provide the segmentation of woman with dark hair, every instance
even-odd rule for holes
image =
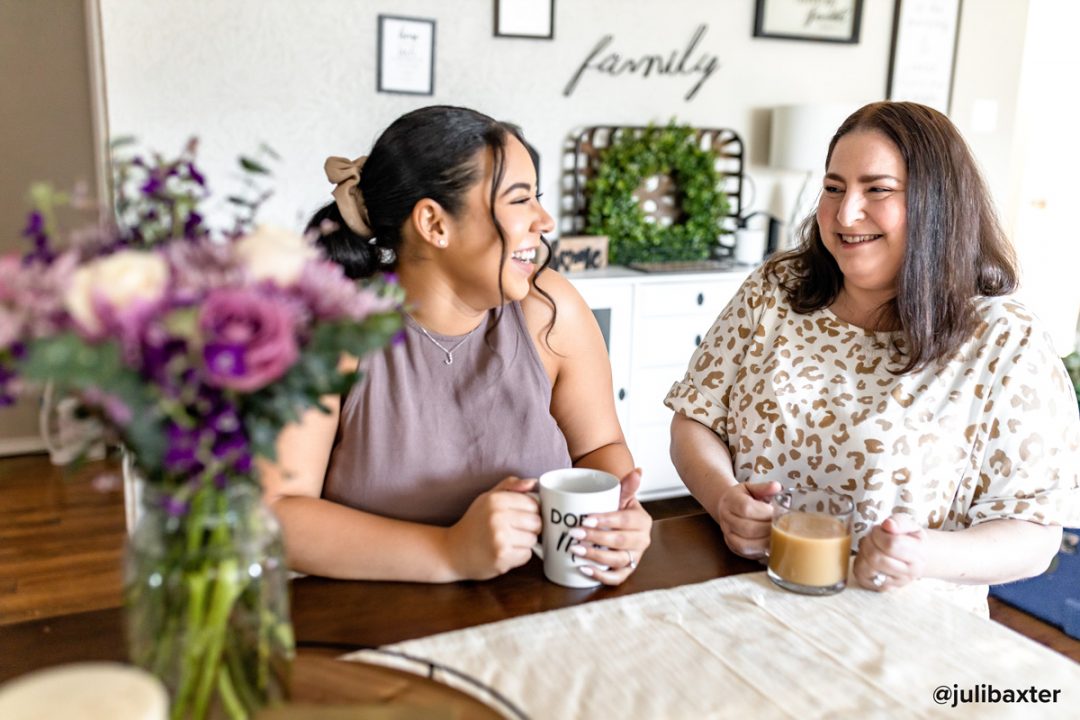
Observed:
[[[747,557],[760,557],[768,547],[772,509],[767,501],[783,487],[832,487],[856,500],[854,579],[870,589],[891,590],[923,577],[981,586],[1028,577],[1043,571],[1059,547],[1062,526],[1078,496],[1078,415],[1076,399],[1062,364],[1037,320],[1009,294],[1018,286],[1013,252],[997,221],[989,194],[964,139],[944,114],[915,103],[883,102],[861,107],[840,126],[828,148],[823,186],[816,215],[804,222],[800,246],[771,259],[747,280],[697,349],[684,379],[674,385],[665,402],[674,411],[671,455],[686,484],[720,524],[730,549]]]
[[[588,518],[573,551],[610,569],[598,571],[583,563],[581,571],[604,583],[619,584],[629,576],[649,544],[651,520],[634,496],[641,481],[616,418],[605,342],[591,312],[570,283],[553,271],[544,272],[545,234],[555,223],[539,203],[535,156],[516,127],[464,108],[435,106],[406,113],[385,130],[365,159],[330,158],[325,165],[336,199],[312,218],[326,252],[356,279],[393,271],[405,292],[408,313],[402,342],[362,360],[363,379],[343,398],[325,398],[330,414],[312,412],[282,434],[277,467],[263,470],[267,497],[282,522],[291,566],[304,572],[345,578],[439,582],[494,577],[528,561],[542,522],[532,495],[539,473],[572,465],[606,470],[623,479],[620,509]]]

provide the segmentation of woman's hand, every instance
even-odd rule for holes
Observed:
[[[781,490],[780,484],[774,481],[753,483],[747,482],[731,485],[720,495],[716,517],[721,527],[727,546],[738,555],[748,558],[755,559],[763,557],[769,549],[773,508],[768,501]]]
[[[621,479],[620,509],[614,512],[591,514],[583,520],[580,527],[570,530],[569,535],[578,542],[569,551],[608,568],[606,571],[587,565],[579,566],[579,571],[607,585],[619,585],[633,573],[651,541],[652,519],[636,498],[636,493],[641,481],[641,469],[635,469]]]
[[[924,576],[928,554],[925,530],[917,525],[907,514],[896,514],[887,519],[880,525],[874,527],[862,540],[853,568],[854,577],[862,587],[880,592],[899,588]]]
[[[447,530],[447,544],[450,563],[461,579],[490,579],[528,562],[542,526],[538,502],[528,494],[537,483],[536,479],[525,479],[509,476],[501,481],[491,490],[476,498],[461,519]]]

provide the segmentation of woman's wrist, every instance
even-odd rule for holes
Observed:
[[[459,568],[460,563],[458,555],[455,551],[456,545],[452,526],[450,527],[431,527],[433,534],[433,546],[436,550],[433,554],[435,561],[433,569],[432,582],[443,583],[455,582],[469,579],[466,573],[462,572]]]

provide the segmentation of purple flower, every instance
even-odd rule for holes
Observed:
[[[214,289],[207,296],[199,316],[199,325],[204,341],[203,361],[209,385],[246,392],[255,391],[280,378],[295,362],[299,353],[296,339],[295,316],[289,305],[277,298],[248,289]]]
[[[114,424],[122,427],[130,424],[133,418],[133,413],[129,406],[121,399],[115,395],[107,393],[96,387],[83,389],[82,394],[83,399],[86,403],[100,407]]]
[[[188,173],[192,180],[200,186],[205,187],[206,183],[205,178],[201,172],[196,167],[194,163],[188,162],[187,167]]]
[[[164,459],[164,465],[171,472],[179,474],[194,474],[203,468],[198,458],[200,433],[197,429],[185,428],[171,421],[166,431],[168,446]]]
[[[152,195],[158,192],[162,186],[162,182],[156,173],[150,176],[148,180],[144,183],[140,189],[143,194],[148,195]]]
[[[314,312],[316,318],[321,320],[347,318],[357,321],[362,321],[371,314],[386,312],[396,307],[396,302],[390,298],[383,298],[370,291],[359,286],[357,282],[346,277],[341,266],[327,261],[307,262],[303,268],[297,284],[297,288],[302,299]]]
[[[237,473],[246,473],[251,471],[251,457],[250,448],[246,437],[241,433],[234,433],[220,436],[214,442],[212,450],[215,460],[232,467]]]
[[[191,239],[193,239],[197,237],[202,224],[203,218],[198,212],[191,211],[184,223],[184,237]]]
[[[35,248],[24,256],[24,264],[28,265],[36,261],[49,264],[55,259],[56,255],[51,249],[48,235],[43,216],[40,212],[35,210],[28,215],[26,226],[23,231],[22,235],[32,241]]]
[[[168,516],[173,517],[183,517],[189,512],[189,504],[170,495],[167,494],[162,497],[161,502],[162,507]]]

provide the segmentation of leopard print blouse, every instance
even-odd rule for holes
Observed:
[[[791,309],[777,283],[759,269],[749,277],[713,325],[692,357],[684,379],[674,384],[664,404],[712,429],[728,446],[738,482],[776,480],[786,487],[831,487],[851,494],[856,502],[855,540],[893,513],[908,513],[927,529],[956,530],[999,518],[1023,519],[1042,524],[1077,523],[1080,424],[1075,393],[1049,338],[1024,306],[1011,297],[981,298],[976,303],[981,322],[972,337],[950,361],[901,376],[890,374],[904,346],[899,333],[872,332],[844,322],[827,309],[801,315]]]

